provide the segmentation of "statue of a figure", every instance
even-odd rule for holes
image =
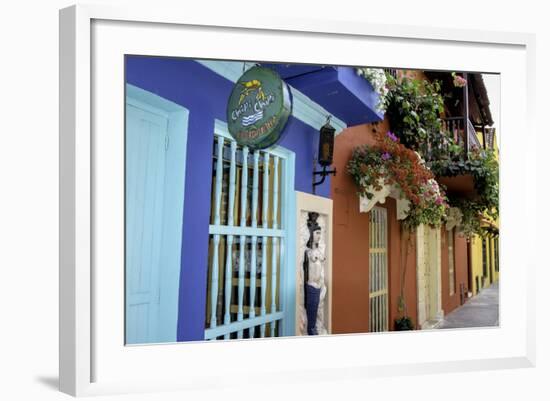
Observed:
[[[325,258],[325,250],[319,247],[322,233],[321,228],[317,221],[319,214],[315,212],[309,212],[307,224],[310,236],[304,253],[303,270],[304,268],[304,305],[307,317],[307,331],[308,335],[326,334],[326,330],[324,327],[324,299],[326,295],[326,289],[324,273]],[[320,329],[323,332],[319,333]]]

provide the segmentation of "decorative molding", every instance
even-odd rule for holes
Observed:
[[[289,85],[293,103],[292,112],[293,116],[306,124],[318,130],[326,123],[327,117],[331,113],[302,93],[293,87]],[[198,60],[197,62],[202,65],[232,82],[236,82],[243,73],[250,68],[256,65],[256,63],[248,62],[239,63],[234,61]],[[336,130],[335,135],[337,135],[347,127],[347,124],[341,120],[331,115],[331,124]]]
[[[373,193],[373,197],[370,199],[365,196],[360,196],[359,207],[361,213],[368,213],[377,203],[384,204],[387,197],[391,197],[396,200],[397,220],[402,220],[406,218],[411,203],[406,199],[402,198],[398,188],[394,186],[383,185],[381,190],[377,191],[373,190],[371,186],[367,191]]]
[[[445,227],[447,231],[451,230],[456,227],[459,227],[462,222],[462,213],[459,208],[453,207],[449,209],[449,216],[448,214],[446,225]]]
[[[396,199],[397,219],[398,220],[404,220],[408,215],[409,210],[410,206],[410,201],[406,199],[402,198],[398,197],[400,198],[394,198]]]
[[[370,212],[375,205],[379,203],[384,205],[386,198],[391,194],[391,188],[388,186],[383,186],[381,190],[377,191],[368,190],[368,192],[373,193],[373,195],[370,199],[365,196],[360,196],[359,208],[361,213],[366,213]]]
[[[190,114],[188,110],[182,106],[136,86],[129,84],[125,84],[126,94],[126,99],[128,103],[150,110],[152,106],[154,109],[153,113],[159,114],[167,118],[171,118],[171,113],[183,112],[187,115]]]

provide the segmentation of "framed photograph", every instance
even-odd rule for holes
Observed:
[[[536,212],[528,188],[535,186],[533,157],[522,150],[522,144],[533,139],[534,38],[530,35],[411,27],[269,18],[258,19],[98,6],[74,6],[60,11],[60,390],[73,395],[197,389],[253,383],[264,384],[357,377],[534,366],[534,254],[526,234],[534,230]]]

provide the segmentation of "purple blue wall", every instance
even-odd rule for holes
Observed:
[[[183,222],[183,231],[177,339],[183,341],[203,340],[205,325],[208,255],[210,201],[211,197],[212,157],[214,126],[214,119],[225,121],[226,105],[233,83],[194,61],[185,59],[137,56],[126,56],[126,82],[160,96],[184,107],[189,110],[189,117]],[[291,115],[288,122],[279,145],[296,153],[295,182],[295,190],[311,193],[312,185],[313,157],[317,154],[319,132]],[[325,183],[317,188],[316,193],[321,196],[330,197],[330,176]]]
[[[367,80],[358,75],[355,68],[342,66],[296,65],[280,63],[266,65],[274,69],[291,85],[313,100],[333,115],[351,126],[374,122],[383,120],[384,113],[376,108],[380,97]]]

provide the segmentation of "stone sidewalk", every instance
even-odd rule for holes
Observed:
[[[463,305],[454,310],[446,316],[444,318],[438,327],[440,329],[454,328],[489,327],[499,325],[499,285],[497,281],[489,287],[482,290],[475,296],[471,298]]]

